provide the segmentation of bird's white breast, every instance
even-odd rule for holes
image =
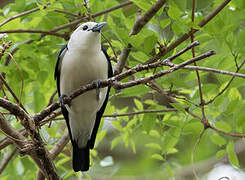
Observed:
[[[93,82],[95,80],[103,80],[108,78],[108,69],[107,60],[105,56],[101,50],[95,53],[89,51],[85,51],[69,50],[69,48],[63,59],[61,67],[60,83],[60,87],[61,95],[64,94],[70,95],[74,90],[76,90],[83,85]],[[89,91],[81,95],[73,100],[70,107],[66,107],[69,113],[69,120],[72,133],[72,138],[77,140],[80,147],[86,146],[87,141],[90,137],[94,124],[97,112],[101,107],[104,101],[106,96],[107,88],[101,88],[100,93],[99,100],[96,99],[96,95],[95,90]]]

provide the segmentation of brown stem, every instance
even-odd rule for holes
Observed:
[[[234,75],[229,81],[225,87],[213,98],[209,100],[209,101],[204,104],[207,105],[213,102],[215,99],[223,94],[231,84],[235,77]],[[239,72],[239,71],[244,64],[245,64],[245,59],[241,64],[241,65],[237,67],[237,69],[235,73]],[[245,75],[244,76],[245,78]]]
[[[15,19],[26,15],[40,10],[40,9],[41,8],[37,7],[32,9],[21,13],[10,17],[5,20],[4,21],[0,23],[0,27],[9,22]],[[43,9],[47,8],[47,6],[43,6]]]
[[[0,33],[36,33],[44,35],[50,35],[63,38],[66,38],[66,35],[57,33],[50,31],[36,30],[32,30],[28,29],[30,30],[21,29],[17,29],[15,30],[4,30],[0,31]]]
[[[138,15],[131,31],[129,35],[130,36],[138,34],[142,29],[152,18],[164,4],[165,4],[166,0],[159,0],[143,15]],[[127,47],[124,47],[120,55],[119,60],[115,67],[114,74],[116,75],[122,72],[122,71],[126,64],[127,59],[131,50],[132,46],[131,44],[128,44]]]
[[[201,131],[199,136],[193,148],[191,156],[192,166],[192,171],[196,179],[198,180],[201,178],[199,178],[195,169],[194,162],[194,158],[195,152],[199,144],[204,133],[206,129],[207,128],[203,128],[202,131]]]
[[[210,51],[194,58],[186,61],[182,63],[170,68],[170,69],[162,71],[151,76],[146,77],[138,80],[125,83],[116,83],[114,82],[124,77],[125,79],[125,73],[123,73],[113,77],[106,80],[101,81],[100,85],[100,89],[101,88],[111,85],[114,85],[114,88],[123,89],[121,88],[126,88],[138,85],[143,83],[143,84],[150,81],[154,79],[173,72],[183,67],[196,61],[198,61],[213,55],[216,53],[214,51]],[[36,123],[39,123],[42,119],[46,117],[51,113],[60,107],[60,104],[57,102],[48,107],[42,111],[33,116],[33,118]],[[67,98],[65,98],[65,103],[69,103],[72,99],[80,95],[85,92],[96,88],[95,84],[91,83],[91,84],[86,85],[75,91]],[[125,72],[128,72],[128,76],[134,73],[147,69],[159,67],[164,65],[166,63],[163,61],[161,61],[156,63],[145,65],[138,65],[133,72],[131,69],[127,71]],[[1,97],[0,99],[0,107],[1,105]]]
[[[17,148],[13,148],[15,149],[9,154],[5,157],[4,158],[1,163],[0,166],[0,175],[6,167],[7,165],[14,156],[16,154],[17,150]]]
[[[174,42],[167,47],[164,52],[161,52],[161,51],[157,54],[151,59],[144,63],[151,63],[156,61],[167,54],[169,52],[174,49],[190,37],[190,35],[195,33],[199,30],[195,29],[194,28],[193,32],[189,31],[191,32],[186,33]],[[231,0],[225,0],[224,2],[219,5],[221,6],[219,6],[212,12],[203,20],[198,24],[200,26],[198,27],[203,27],[205,25],[217,15]]]

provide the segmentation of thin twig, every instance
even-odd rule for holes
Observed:
[[[226,132],[217,128],[214,126],[208,123],[208,122],[207,120],[208,125],[207,123],[204,127],[206,127],[206,129],[210,128],[219,133],[221,133],[227,136],[240,138],[244,138],[245,136],[245,134],[241,134]],[[195,118],[200,119],[198,120],[202,120],[202,118],[192,112],[190,112],[188,108],[185,108],[185,111],[189,114]]]
[[[50,156],[53,160],[61,153],[65,146],[69,141],[70,137],[69,139],[69,134],[67,131],[59,140],[50,151]],[[45,178],[41,171],[39,169],[38,174],[36,179],[39,180],[45,180]]]
[[[198,173],[199,171],[199,174],[204,174],[212,169],[213,169],[214,166],[220,163],[229,163],[228,157],[226,153],[222,158],[219,159],[214,155],[211,157],[205,160],[200,161],[195,163],[195,168]],[[194,176],[193,175],[192,165],[188,165],[174,170],[174,172],[176,180],[189,179],[190,179]],[[245,150],[245,144],[243,139],[239,139],[241,140],[236,141],[234,145],[234,149],[236,154],[238,155],[242,155],[242,154]]]
[[[3,138],[0,142],[0,150],[1,150],[7,147],[8,145],[13,144],[13,141],[7,137]],[[22,136],[27,137],[27,133],[24,128],[18,131]]]
[[[39,126],[42,126],[48,122],[53,121],[51,120],[58,116],[62,114],[62,112],[60,111],[56,111],[58,112],[55,111],[53,112],[52,113],[52,114],[43,119],[39,124]]]
[[[67,143],[68,143],[70,139],[69,134],[67,131],[61,138],[50,151],[50,157],[54,160],[63,149]]]
[[[82,18],[83,16],[69,12],[63,10],[57,9],[56,9],[53,11],[60,13],[72,16],[79,18]]]
[[[142,29],[152,18],[164,4],[165,4],[166,0],[158,0],[144,15],[138,14],[138,15],[131,31],[129,35],[130,36],[138,34]],[[131,44],[128,44],[127,47],[124,47],[120,55],[118,62],[115,67],[114,74],[118,74],[121,73],[126,63],[128,57],[130,53],[132,46]]]
[[[167,47],[166,47],[164,52],[161,51],[149,60],[144,63],[146,64],[150,63],[155,62],[159,59],[164,56],[169,52],[174,49],[190,37],[190,34],[195,33],[199,30],[195,29],[191,32],[189,32],[185,34],[178,39]],[[218,14],[231,0],[226,0],[219,5],[221,6],[219,6],[204,19],[198,24],[200,28],[204,26]]]
[[[117,117],[128,116],[132,116],[142,114],[152,113],[156,113],[171,112],[177,112],[177,109],[171,108],[167,109],[157,110],[146,110],[135,112],[131,112],[118,114],[104,115],[102,116],[105,117]]]
[[[214,97],[204,104],[207,105],[211,103],[218,97],[224,93],[231,84],[235,77],[234,75],[229,81],[225,87]],[[245,59],[240,65],[241,66],[238,66],[235,73],[239,72],[239,71],[245,63]],[[245,75],[244,76],[245,78]]]
[[[31,141],[33,145],[25,151],[24,152],[28,153],[36,163],[48,179],[60,179],[56,169],[51,159],[48,154],[48,152],[44,145],[43,141],[34,123],[33,118],[29,115],[21,108],[17,105],[7,100],[0,97],[0,106],[6,109],[11,112],[15,115],[19,117],[21,121],[21,123],[30,136],[31,137]],[[0,118],[1,122],[0,124],[0,128],[13,137],[22,138],[26,139],[25,137],[20,134],[19,133],[16,129],[12,127],[6,119],[0,114]],[[19,144],[20,148],[22,148],[26,147],[27,143],[24,144],[23,142],[19,141],[15,141],[16,144]],[[30,148],[34,146],[39,148]]]
[[[202,114],[202,117],[201,122],[202,122],[204,126],[210,124],[207,121],[205,113],[205,102],[203,98],[203,95],[202,88],[200,75],[198,70],[195,70],[196,72],[197,81],[198,85],[200,101],[201,110]],[[192,0],[192,14],[191,19],[193,24],[194,23],[195,17],[195,1],[197,0]],[[191,42],[194,42],[194,35],[193,30],[194,30],[192,27],[190,32],[191,32],[190,36],[191,38]],[[195,49],[196,48],[192,47],[192,56],[194,59],[195,55]],[[194,62],[194,66],[197,66],[197,64],[198,63]],[[207,128],[206,126],[205,128]]]
[[[245,74],[238,73],[226,71],[218,69],[211,68],[207,67],[195,66],[186,66],[181,69],[194,70],[198,70],[208,72],[218,73],[219,74],[231,76],[243,78],[245,78]]]
[[[0,31],[0,33],[35,33],[45,35],[50,35],[62,38],[64,38],[65,40],[66,36],[65,34],[61,34],[51,31],[36,30],[24,29],[17,29],[15,30],[4,30]]]
[[[17,152],[17,148],[13,148],[15,149],[9,154],[5,157],[4,158],[1,163],[0,166],[0,175],[6,167],[7,165],[16,153]]]
[[[215,126],[210,125],[210,128],[216,131],[217,132],[218,132],[227,136],[240,138],[244,138],[245,136],[245,134],[239,134],[227,132],[224,131],[215,127]]]
[[[10,55],[7,54],[4,61],[4,66],[8,66],[10,62],[11,58]],[[15,54],[13,53],[16,53],[19,49],[19,47],[18,46],[14,47],[14,48],[10,50],[10,54],[13,55]],[[33,42],[35,40],[30,39],[28,40],[27,40],[21,43],[24,44],[29,44]]]
[[[141,84],[143,84],[152,80],[158,78],[162,76],[173,72],[191,63],[193,63],[197,61],[201,60],[210,56],[214,55],[215,53],[214,51],[210,51],[201,55],[186,61],[182,63],[170,68],[171,69],[161,71],[155,74],[151,75],[147,77],[142,78],[138,80],[128,82],[124,83],[115,83],[113,88],[120,89],[126,88],[134,86]],[[151,66],[151,64],[145,65],[150,67],[147,68],[154,68],[155,64],[153,62],[154,66]],[[143,65],[142,67],[144,67]]]
[[[213,55],[216,53],[214,51],[210,51],[208,52],[203,54],[192,59],[186,61],[182,63],[170,68],[171,69],[161,71],[161,72],[155,74],[135,81],[131,81],[126,83],[116,83],[114,82],[124,77],[125,79],[125,72],[116,76],[113,77],[106,80],[101,81],[100,86],[100,88],[106,87],[110,85],[114,85],[114,88],[122,89],[138,85],[143,83],[144,84],[154,79],[173,72],[183,67],[196,61],[198,61]],[[47,117],[50,113],[54,111],[60,107],[60,103],[56,102],[40,112],[33,116],[33,118],[36,123],[40,122],[43,118]],[[95,84],[92,83],[87,85],[83,86],[79,89],[73,92],[71,95],[64,99],[65,103],[68,103],[74,98],[89,90],[91,90],[95,88]],[[135,71],[128,70],[128,76],[137,72],[147,69],[159,67],[165,64],[164,61],[146,65],[139,65],[133,70]],[[2,106],[1,99],[0,97],[0,106]]]
[[[87,3],[87,0],[83,0],[83,5],[87,11],[87,13],[89,20],[93,20],[93,17],[91,16],[91,12],[89,7]]]
[[[122,3],[111,8],[109,8],[106,10],[101,11],[97,13],[91,15],[93,19],[94,18],[100,16],[104,14],[106,14],[110,12],[121,8],[129,5],[134,4],[130,1],[125,1],[127,2]],[[75,20],[71,22],[57,27],[51,30],[51,32],[56,32],[69,27],[73,27],[80,23],[85,21],[88,20],[88,17],[83,17],[83,18]]]
[[[197,148],[199,144],[204,133],[206,129],[205,127],[204,127],[201,132],[192,150],[191,158],[192,164],[192,170],[194,175],[197,180],[199,180],[200,179],[197,174],[195,169],[194,162],[194,155]]]
[[[1,73],[0,74],[0,81],[2,81],[2,82],[11,94],[15,100],[21,107],[21,108],[27,112],[26,110],[19,99],[15,94],[8,84],[5,80]]]
[[[41,8],[37,7],[32,9],[18,14],[10,17],[5,20],[4,21],[0,23],[0,27],[9,22],[15,19],[29,14],[40,10],[40,9]],[[47,8],[47,6],[43,6],[43,9]]]
[[[8,53],[8,54],[11,58],[12,60],[15,64],[19,72],[20,77],[21,81],[21,84],[20,95],[18,104],[20,105],[21,103],[22,95],[23,95],[24,81],[23,73],[17,62],[15,60],[13,56],[11,55],[13,54]]]
[[[105,33],[101,33],[103,38],[107,41],[110,47],[111,48],[114,55],[115,59],[117,59],[117,55],[110,41],[104,34]]]
[[[57,93],[57,90],[55,90],[50,97],[49,101],[47,106],[51,105],[53,102],[54,98]]]

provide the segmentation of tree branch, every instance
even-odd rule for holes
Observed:
[[[0,127],[1,131],[9,137],[10,137],[11,140],[15,142],[15,143],[20,149],[24,147],[25,147],[27,140],[27,139],[14,128],[10,124],[2,114],[0,112]]]
[[[41,8],[37,7],[32,9],[21,13],[10,17],[5,20],[4,21],[0,23],[0,27],[9,22],[17,18],[27,15],[40,10],[40,9]],[[43,9],[47,8],[47,6],[43,6]]]
[[[0,97],[0,106],[8,110],[13,114],[19,117],[21,121],[21,123],[24,127],[30,136],[33,144],[31,148],[28,148],[28,151],[25,153],[29,153],[42,171],[43,174],[49,179],[59,179],[56,169],[51,159],[49,158],[48,153],[46,149],[38,131],[32,118],[22,109],[17,105],[11,102]],[[6,126],[8,122],[3,120],[3,118],[1,118],[1,119],[3,123],[4,123],[4,121]],[[14,129],[14,130],[8,132],[17,132],[19,132]],[[25,145],[21,144],[21,148]],[[7,126],[3,128],[6,130]],[[22,137],[19,134],[18,137]],[[1,124],[0,122],[1,126],[5,124]],[[23,143],[22,141],[19,143]],[[15,143],[17,144],[16,140]]]
[[[203,71],[216,73],[226,75],[232,76],[236,77],[245,78],[245,74],[238,73],[226,71],[218,69],[211,68],[207,67],[195,66],[186,66],[181,69],[194,70],[198,70]]]
[[[206,105],[211,103],[218,97],[223,94],[230,85],[231,84],[235,77],[236,76],[233,76],[224,88],[213,98],[204,104]],[[238,66],[235,74],[238,72],[245,63],[245,59],[241,64],[242,65]],[[245,75],[244,76],[245,78]]]
[[[216,164],[221,162],[224,163],[228,163],[228,156],[226,155],[220,159],[217,159],[215,155],[214,156],[206,160],[196,163],[195,166],[196,171],[202,174],[208,171],[213,168]],[[193,175],[192,167],[190,166],[186,166],[188,167],[181,167],[181,168],[174,171],[175,172],[175,176],[176,180],[181,180],[185,178],[191,178]],[[245,151],[245,147],[244,140],[238,140],[234,145],[235,153],[237,154],[241,153]]]
[[[123,83],[118,83],[114,85],[114,88],[119,89],[127,88],[130,87],[145,83],[154,79],[158,78],[162,76],[173,72],[187,65],[203,59],[213,55],[216,53],[214,51],[210,51],[201,55],[186,61],[182,63],[172,67],[170,69],[161,71],[157,73],[147,77],[139,79],[139,80]],[[149,68],[155,68],[155,66],[150,66],[153,64],[148,64]]]
[[[22,29],[18,29],[16,30],[6,30],[0,31],[0,35],[2,33],[36,33],[44,35],[50,35],[63,38],[65,39],[67,38],[65,34],[61,34],[50,31],[36,30],[28,30]]]
[[[154,113],[170,112],[177,112],[177,109],[171,108],[167,109],[157,110],[146,110],[134,112],[123,113],[121,114],[117,114],[103,115],[103,117],[117,117],[128,116],[132,116],[141,114]]]
[[[169,62],[169,59],[162,61],[150,64],[144,65],[139,65],[125,72],[115,76],[106,80],[101,81],[100,86],[100,88],[106,87],[114,84],[114,88],[119,89],[127,88],[151,81],[152,80],[173,72],[187,65],[200,60],[206,58],[215,54],[215,52],[214,51],[210,51],[208,52],[203,54],[192,59],[186,61],[182,63],[170,68],[170,69],[162,71],[153,75],[143,78],[142,78],[138,80],[125,83],[115,83],[115,82],[135,73],[143,70],[150,69],[158,67],[165,65],[168,60]],[[41,120],[48,116],[50,113],[54,111],[60,107],[60,102],[55,102],[57,103],[52,104],[42,111],[33,116],[34,121],[38,124]],[[92,84],[85,85],[83,86],[79,89],[73,92],[69,97],[64,99],[65,103],[66,104],[70,102],[71,100],[85,92],[96,88],[96,84],[90,83]],[[1,100],[0,102],[0,107],[1,105]]]
[[[141,16],[141,15],[137,18],[129,35],[130,36],[138,34],[142,29],[152,18],[164,4],[165,4],[166,0],[158,0],[145,14]],[[123,69],[126,63],[128,57],[131,50],[132,46],[131,44],[128,44],[128,46],[123,48],[123,49],[120,55],[119,60],[115,67],[114,74],[116,75],[122,72]]]
[[[167,47],[166,47],[165,51],[161,51],[150,59],[151,60],[146,61],[145,64],[151,63],[156,61],[167,54],[169,52],[175,48],[190,37],[190,34],[195,33],[199,30],[196,29],[192,29],[194,30],[190,31],[182,36],[174,42]],[[203,20],[198,24],[200,28],[204,26],[218,14],[231,0],[225,0],[224,2],[219,5],[221,6],[219,6],[212,12]]]
[[[17,152],[17,148],[13,148],[15,149],[9,154],[7,154],[6,158],[5,156],[0,165],[0,175],[6,167],[9,162],[13,157],[16,153]]]
[[[125,2],[120,4],[106,10],[101,11],[97,13],[91,15],[92,19],[93,18],[100,16],[104,14],[106,14],[110,12],[118,9],[132,4],[132,2],[131,1],[127,1]],[[57,27],[51,30],[51,32],[56,32],[66,28],[75,26],[80,23],[84,21],[88,20],[89,17],[83,17],[83,18],[75,20],[71,22]]]
[[[50,158],[53,160],[57,157],[59,153],[61,153],[63,149],[69,141],[70,139],[69,134],[67,131],[62,137],[55,145],[50,151]],[[39,180],[44,180],[45,178],[41,171],[39,169],[38,174],[36,179]]]
[[[160,9],[166,2],[166,0],[158,0],[145,14],[136,19],[136,21],[129,35],[130,36],[138,34],[141,30],[152,18]]]
[[[23,105],[22,104],[19,99],[13,91],[5,80],[3,76],[2,77],[2,73],[0,73],[0,80],[5,86],[14,98],[16,102],[20,105],[23,110],[27,112]]]

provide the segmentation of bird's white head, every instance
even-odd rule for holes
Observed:
[[[90,51],[99,50],[101,49],[101,33],[100,35],[101,30],[106,23],[106,22],[97,23],[93,22],[86,22],[78,27],[72,34],[70,39],[68,43],[68,49],[72,49],[81,51],[85,50],[86,52]]]

